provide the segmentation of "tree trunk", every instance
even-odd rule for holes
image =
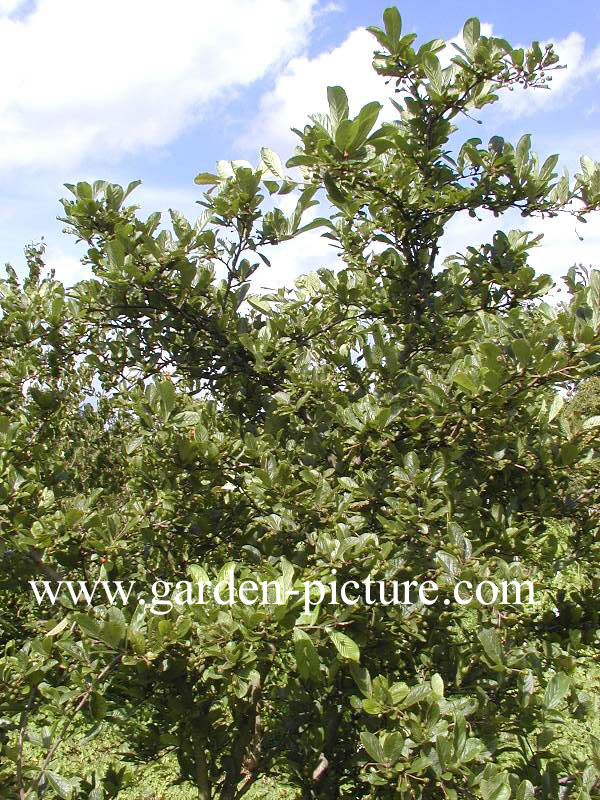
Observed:
[[[196,783],[198,790],[198,800],[211,800],[212,796],[208,773],[204,744],[201,740],[195,743],[195,757],[196,779]]]

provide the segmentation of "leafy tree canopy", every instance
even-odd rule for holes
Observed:
[[[296,787],[302,798],[518,800],[599,797],[600,745],[588,734],[578,747],[561,742],[565,721],[592,718],[595,703],[585,679],[598,632],[597,517],[589,503],[574,500],[572,476],[592,474],[598,416],[574,419],[563,402],[567,392],[598,373],[600,342],[600,273],[570,270],[570,302],[557,307],[543,300],[552,282],[528,266],[529,253],[539,240],[525,230],[502,231],[441,262],[440,237],[455,215],[519,210],[524,218],[570,213],[584,220],[600,206],[600,165],[585,157],[575,178],[556,175],[557,155],[540,163],[526,134],[515,145],[497,136],[458,143],[460,121],[517,86],[539,91],[559,64],[551,45],[516,49],[503,39],[482,36],[475,18],[464,24],[464,47],[451,52],[441,39],[417,45],[392,7],[376,29],[374,68],[394,93],[395,121],[378,125],[379,103],[368,103],[352,120],[345,90],[329,87],[329,111],[298,130],[299,150],[285,165],[267,148],[257,168],[243,162],[220,162],[216,173],[200,173],[204,212],[195,224],[171,211],[172,234],[163,229],[159,213],[140,219],[126,189],[103,181],[73,185],[63,207],[66,226],[83,243],[95,276],[68,290],[43,272],[43,252],[28,249],[29,275],[22,284],[12,270],[1,284],[0,555],[2,562],[0,730],[4,763],[0,776],[9,797],[116,798],[124,779],[119,767],[74,775],[57,772],[57,757],[67,737],[118,729],[131,758],[144,762],[175,752],[182,781],[195,786],[200,800],[237,800],[266,773]],[[489,603],[331,604],[329,595],[307,615],[299,595],[280,605],[184,605],[154,616],[141,603],[154,580],[217,579],[233,568],[236,586],[248,578],[278,582],[287,590],[312,580],[436,580],[447,598],[457,581],[533,580],[537,606]],[[343,268],[304,275],[290,289],[253,296],[250,278],[278,244],[316,226],[338,250]],[[98,595],[87,609],[67,599],[37,607],[27,580],[137,580],[128,605],[109,607]],[[293,191],[297,208],[288,218],[264,199]],[[307,222],[306,212],[325,195],[332,212]]]

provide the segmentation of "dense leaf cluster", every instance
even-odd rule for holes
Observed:
[[[308,798],[518,800],[598,797],[600,748],[590,735],[582,749],[560,745],[566,720],[591,718],[596,708],[584,678],[598,634],[598,524],[592,481],[599,416],[575,413],[563,399],[598,370],[600,346],[600,272],[570,271],[570,301],[558,307],[543,300],[552,282],[527,264],[537,240],[526,231],[504,232],[440,262],[440,239],[449,221],[462,212],[585,217],[600,205],[600,166],[586,157],[575,180],[557,176],[555,155],[540,164],[526,135],[515,146],[496,136],[452,147],[458,120],[516,86],[543,88],[558,60],[550,46],[515,50],[503,39],[481,36],[477,20],[465,23],[464,48],[449,53],[443,40],[414,47],[395,8],[386,10],[373,67],[391,84],[398,119],[377,127],[380,104],[369,103],[351,120],[345,90],[329,88],[330,112],[298,131],[301,144],[286,166],[267,148],[259,165],[219,162],[217,174],[201,173],[204,213],[194,225],[173,211],[169,233],[156,213],[144,221],[126,201],[131,190],[103,182],[72,185],[63,220],[83,243],[95,276],[68,290],[42,271],[42,251],[29,249],[29,277],[21,284],[13,272],[1,283],[0,552],[1,565],[0,780],[7,797],[109,798],[118,796],[124,778],[117,759],[109,773],[59,774],[55,762],[62,743],[84,727],[90,737],[113,727],[127,744],[128,757],[145,762],[175,752],[182,780],[195,785],[200,800],[241,798],[261,775],[277,775]],[[153,581],[220,579],[232,568],[237,586],[247,578],[278,582],[287,591],[312,580],[437,580],[443,594],[436,605],[332,604],[330,596],[306,615],[299,595],[280,605],[176,605],[166,615],[153,615],[140,603]],[[304,275],[291,289],[252,296],[250,279],[280,243],[317,226],[340,252],[342,268]],[[63,595],[59,605],[36,607],[27,580],[136,580],[128,606],[76,606]],[[532,580],[538,603],[532,607],[479,603],[443,605],[458,580]],[[297,208],[288,218],[265,198],[296,193]],[[325,194],[332,213],[306,222],[306,213]]]

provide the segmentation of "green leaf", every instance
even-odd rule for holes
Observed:
[[[176,396],[175,387],[172,381],[168,379],[164,379],[158,383],[158,387],[159,395],[166,412],[170,413],[173,409],[175,405],[175,398]]]
[[[55,772],[50,770],[46,770],[45,775],[49,784],[59,796],[65,800],[69,800],[77,784],[72,779],[68,779]]]
[[[382,746],[377,736],[373,733],[363,731],[360,735],[360,739],[363,746],[366,751],[375,762],[380,763],[386,763],[386,757]]]
[[[102,626],[100,636],[101,639],[113,648],[117,648],[121,642],[126,637],[127,631],[127,625],[123,613],[120,608],[114,607],[110,607],[108,614],[109,618]]]
[[[299,234],[315,229],[323,227],[330,227],[330,221],[324,218],[319,217],[306,224],[301,226],[297,229],[296,233]]]
[[[501,641],[497,632],[492,629],[483,629],[477,632],[477,635],[483,647],[485,653],[489,660],[494,664],[499,664],[503,663],[503,650]]]
[[[561,460],[563,465],[567,466],[577,461],[580,456],[580,450],[574,442],[568,441],[561,446],[560,451]]]
[[[555,419],[562,409],[564,405],[564,399],[561,394],[556,394],[553,399],[549,409],[548,422],[551,422]]]
[[[441,565],[445,572],[446,572],[453,576],[456,576],[459,570],[459,564],[456,558],[452,555],[444,551],[438,551],[436,554],[436,561]]]
[[[519,140],[515,149],[515,163],[520,170],[523,166],[524,167],[529,158],[529,155],[531,147],[531,134],[524,134]]]
[[[193,564],[188,565],[188,573],[194,583],[199,583],[208,584],[210,580],[206,571],[201,565]]]
[[[318,159],[314,156],[303,154],[299,154],[294,156],[287,160],[286,166],[290,168],[298,166],[316,166],[318,163]]]
[[[253,296],[248,296],[246,299],[249,305],[256,310],[268,316],[272,313],[271,307],[269,303],[265,300],[261,298]]]
[[[541,730],[537,737],[536,741],[538,749],[543,750],[547,748],[556,738],[556,734],[553,728],[548,727]]]
[[[349,113],[349,107],[347,95],[344,89],[339,86],[331,86],[327,88],[327,94],[329,105],[329,112],[332,128],[332,132],[334,136],[340,123],[344,120],[348,119]]]
[[[402,21],[400,13],[396,7],[389,7],[384,10],[383,17],[384,25],[387,36],[389,40],[395,48],[398,44],[400,40],[402,29]]]
[[[77,183],[76,187],[76,191],[77,197],[87,200],[93,200],[93,191],[92,187],[89,183],[81,181]]]
[[[462,761],[467,749],[467,731],[465,718],[461,715],[457,715],[455,718],[455,723],[453,735],[452,747],[455,759],[458,761]]]
[[[382,106],[379,102],[371,102],[362,107],[358,115],[353,123],[352,135],[350,140],[346,147],[350,154],[359,149],[364,145],[379,116]]]
[[[335,204],[340,205],[344,205],[347,203],[348,199],[347,195],[343,193],[335,183],[330,175],[326,174],[323,179],[324,185],[327,191],[330,200]]]
[[[61,633],[69,624],[69,617],[64,617],[61,621],[45,634],[48,637],[52,637],[57,635]]]
[[[205,172],[201,172],[195,177],[194,182],[198,185],[215,185],[221,182],[222,178],[217,175]]]
[[[354,138],[355,138],[357,126],[354,122],[344,118],[338,125],[335,134],[335,144],[340,151],[348,151],[351,149],[350,145]]]
[[[580,161],[581,167],[585,177],[589,180],[594,175],[597,166],[595,161],[587,155],[581,155]]]
[[[595,736],[591,736],[590,739],[592,752],[591,753],[593,765],[600,774],[600,740]]]
[[[437,94],[441,95],[443,92],[443,83],[441,67],[439,60],[435,55],[430,53],[425,56],[423,60],[424,68],[425,73],[430,83],[430,88]]]
[[[557,165],[559,159],[558,155],[555,154],[548,157],[545,161],[543,165],[540,170],[540,178],[543,180],[547,180],[551,179],[554,170]]]
[[[126,455],[131,455],[144,443],[145,437],[143,436],[137,436],[127,441],[125,448]]]
[[[430,697],[432,693],[431,685],[427,683],[418,684],[410,688],[404,699],[400,703],[399,708],[404,709],[408,708]]]
[[[569,691],[570,687],[570,679],[565,673],[559,672],[554,675],[546,687],[544,695],[544,705],[547,710],[551,710],[557,708]]]
[[[434,696],[440,699],[444,697],[444,682],[441,676],[436,672],[431,679],[431,688]]]
[[[92,617],[86,614],[81,613],[77,613],[72,616],[82,631],[93,638],[98,639],[102,638],[102,632],[100,624]]]
[[[481,781],[481,789],[483,800],[509,800],[511,793],[510,786],[505,778],[503,776],[489,781]]]
[[[475,47],[481,35],[481,28],[479,19],[472,17],[465,22],[463,29],[463,38],[466,51],[470,56],[473,52]]]
[[[137,179],[130,182],[127,187],[123,196],[123,200],[127,198],[136,188],[142,184],[142,180]]]
[[[383,30],[382,30],[376,26],[369,26],[365,29],[374,36],[377,40],[381,47],[387,50],[393,51],[394,49],[393,45],[390,43],[389,39]]]
[[[119,268],[123,267],[125,256],[125,249],[123,243],[116,239],[112,239],[106,243],[106,249],[111,266]]]
[[[528,780],[523,780],[519,785],[517,791],[516,800],[535,800],[535,789],[532,783]]]
[[[600,426],[600,416],[593,416],[588,418],[583,422],[582,426],[582,430],[589,430]]]
[[[531,357],[531,349],[528,342],[524,339],[514,339],[511,344],[512,349],[517,359],[522,367],[526,367]]]
[[[201,415],[195,411],[184,411],[179,413],[174,417],[173,422],[176,426],[184,428],[194,427],[201,422]]]
[[[360,653],[358,645],[347,635],[334,629],[328,629],[327,632],[332,642],[341,656],[345,659],[356,662],[360,661]]]
[[[380,703],[372,698],[367,698],[363,701],[362,706],[365,713],[372,715],[378,715],[382,713],[385,709]]]
[[[317,681],[320,677],[320,660],[316,649],[309,635],[304,630],[294,627],[293,636],[295,655],[299,674],[305,680],[311,678]]]
[[[360,667],[357,663],[353,662],[349,666],[350,672],[358,688],[365,697],[371,697],[372,693],[372,684],[369,672],[366,668]]]
[[[452,381],[471,394],[477,394],[478,388],[474,382],[470,375],[464,372],[458,372],[452,376]]]
[[[512,50],[511,55],[511,60],[515,66],[522,67],[524,63],[525,52],[523,48],[517,48]]]
[[[263,180],[265,186],[271,195],[279,191],[279,184],[275,181],[267,179]]]
[[[404,736],[398,732],[394,732],[387,735],[384,740],[383,749],[385,760],[388,764],[393,764],[401,758],[406,741]]]
[[[261,157],[263,162],[270,172],[278,178],[283,179],[285,178],[285,174],[282,162],[277,154],[269,148],[263,147],[261,150]]]

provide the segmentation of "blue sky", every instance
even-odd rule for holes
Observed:
[[[46,237],[49,262],[67,283],[83,275],[75,243],[61,233],[59,198],[65,194],[62,183],[103,178],[122,183],[141,177],[144,183],[136,195],[144,213],[174,207],[193,217],[200,191],[192,182],[197,171],[213,170],[217,159],[245,158],[257,164],[261,144],[276,149],[285,160],[294,150],[290,126],[302,127],[308,113],[324,109],[326,85],[339,82],[346,87],[355,108],[372,99],[386,100],[389,92],[369,67],[373,39],[363,29],[368,24],[379,24],[386,3],[355,0],[169,0],[0,0],[0,238],[3,259],[22,269],[22,245]],[[467,16],[478,16],[490,31],[516,44],[527,44],[533,39],[552,40],[569,68],[556,75],[553,92],[513,93],[486,114],[476,133],[486,139],[497,133],[512,139],[530,131],[539,154],[561,153],[563,163],[575,170],[579,153],[600,159],[600,6],[590,0],[530,0],[430,2],[400,2],[405,31],[416,31],[421,39],[457,37]],[[534,258],[534,266],[558,277],[575,261],[600,265],[600,232],[597,220],[577,232],[571,218],[526,225],[545,234],[545,242]],[[303,239],[280,248],[271,273],[259,276],[263,285],[281,285],[304,271],[332,263],[331,252],[315,231]],[[487,219],[479,224],[460,218],[452,224],[445,241],[446,253],[492,236],[495,223]],[[505,224],[519,226],[519,219],[508,219]]]

